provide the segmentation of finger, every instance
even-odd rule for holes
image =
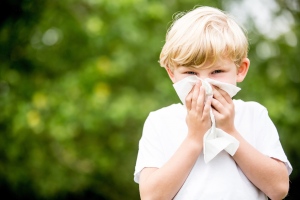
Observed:
[[[233,115],[234,115],[234,105],[232,104],[227,104],[227,106],[223,106],[218,100],[214,99],[212,99],[212,103],[213,113],[214,114],[216,119],[228,118],[229,117]]]
[[[217,112],[221,113],[224,112],[225,108],[223,104],[222,103],[221,104],[219,100],[212,98],[211,103],[212,108]]]
[[[215,86],[213,86],[213,98],[214,98],[224,105],[228,104],[227,103],[227,101],[223,95],[225,93],[228,94],[224,91],[225,92],[223,93],[220,92],[224,90],[221,90],[220,88],[219,88]]]
[[[231,103],[232,101],[232,99],[229,94],[225,91],[219,88],[217,88],[218,91],[228,103]]]
[[[199,95],[200,91],[200,84],[201,83],[197,82],[194,87],[194,89],[192,99],[191,106],[192,110],[194,108],[196,108]]]
[[[207,97],[207,98],[204,105],[203,113],[203,117],[205,117],[210,116],[210,112],[212,100],[212,97],[211,96]]]
[[[194,88],[193,88],[186,97],[185,100],[185,102],[187,110],[191,110],[191,104],[193,92]]]
[[[196,110],[198,113],[202,113],[203,111],[204,106],[205,102],[206,95],[205,90],[205,89],[202,85],[200,88],[200,89],[197,101],[196,102],[196,103],[195,107],[196,105]]]
[[[216,119],[220,118],[221,115],[220,112],[213,107],[212,108],[212,112],[215,118]]]

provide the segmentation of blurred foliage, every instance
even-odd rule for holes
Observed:
[[[0,27],[0,132],[0,180],[1,192],[18,199],[139,199],[138,185],[133,182],[133,175],[139,140],[145,119],[150,111],[179,101],[163,68],[159,67],[158,61],[160,50],[164,43],[165,34],[175,12],[192,9],[196,5],[207,5],[222,8],[227,1],[159,0],[5,0],[1,2]],[[290,12],[295,22],[289,32],[275,39],[270,39],[255,29],[251,18],[245,28],[251,27],[249,34],[251,45],[250,52],[251,66],[247,79],[240,85],[243,89],[237,97],[246,100],[255,100],[266,106],[279,131],[283,146],[294,168],[291,185],[300,180],[300,155],[298,123],[300,122],[300,66],[299,47],[300,26],[299,3],[292,0],[277,0],[280,10],[274,14],[279,15],[283,12]]]

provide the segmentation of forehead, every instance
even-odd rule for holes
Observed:
[[[179,66],[176,68],[180,68],[197,69],[208,69],[212,68],[227,67],[234,67],[236,66],[234,62],[230,59],[228,58],[226,59],[220,59],[213,61],[208,61],[204,63],[199,66],[195,65],[189,66]]]

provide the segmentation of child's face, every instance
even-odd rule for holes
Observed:
[[[202,79],[208,78],[223,82],[228,83],[235,85],[238,82],[244,81],[243,80],[246,75],[249,65],[249,61],[246,57],[245,59],[243,59],[241,64],[239,68],[237,68],[237,67],[233,61],[229,60],[221,60],[214,63],[211,67],[207,68],[205,67],[209,65],[204,65],[204,67],[200,69],[192,67],[180,67],[174,68],[174,70],[167,69],[168,73],[170,77],[173,82],[174,83],[188,76],[195,75]]]

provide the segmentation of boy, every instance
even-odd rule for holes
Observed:
[[[178,199],[189,200],[200,199],[209,200],[224,199],[228,200],[245,199],[254,200],[267,199],[267,195],[271,199],[283,199],[287,194],[289,186],[289,175],[292,170],[280,143],[277,131],[269,117],[266,109],[258,103],[239,100],[232,100],[228,93],[212,84],[212,97],[208,98],[202,80],[212,79],[218,82],[235,86],[237,82],[242,82],[247,73],[250,63],[247,57],[248,43],[244,32],[231,17],[217,9],[209,7],[199,7],[177,18],[168,31],[165,44],[160,55],[160,63],[166,70],[173,83],[178,83],[193,76],[199,78],[188,93],[185,99],[184,105],[175,104],[150,113],[144,125],[143,134],[139,144],[139,151],[134,176],[135,181],[140,184],[140,194],[142,199]],[[239,143],[231,155],[224,150],[220,152],[207,163],[204,157],[204,138],[213,125]],[[211,120],[213,114],[215,123]]]

